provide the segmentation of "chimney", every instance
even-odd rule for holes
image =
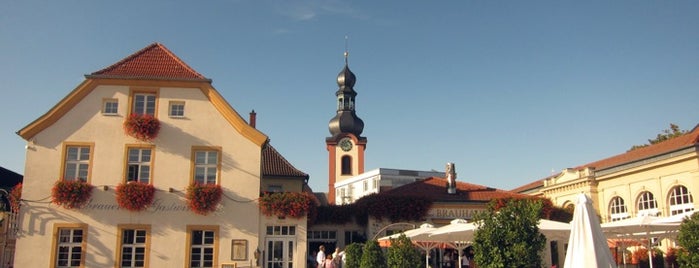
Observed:
[[[254,128],[256,128],[256,113],[253,109],[249,116],[249,125],[253,127]]]
[[[455,167],[454,163],[447,163],[446,168],[446,172],[447,186],[447,190],[448,194],[456,194],[456,176]]]

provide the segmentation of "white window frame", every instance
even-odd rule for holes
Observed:
[[[219,168],[220,158],[221,152],[217,150],[194,150],[194,174],[193,178],[194,182],[206,184],[213,183],[213,184],[217,183],[219,175]],[[211,154],[216,153],[215,159],[211,159]],[[212,172],[214,173],[212,177]]]
[[[118,115],[118,99],[112,98],[108,99],[104,99],[103,101],[102,114],[105,115]]]
[[[156,94],[152,93],[135,93],[133,97],[132,113],[141,114],[146,114],[150,115],[155,116],[155,112],[156,108],[157,98]]]
[[[689,192],[688,188],[682,185],[680,185],[672,188],[669,195],[669,201],[670,215],[675,215],[694,210],[693,195]]]
[[[189,262],[191,268],[204,268],[215,267],[216,260],[215,259],[215,255],[216,230],[191,230],[190,235]],[[196,243],[195,238],[195,232],[201,232],[201,241],[198,243]],[[207,256],[211,257],[211,260],[206,260]],[[195,251],[200,251],[196,255]],[[200,265],[194,265],[195,262]],[[210,261],[210,265],[206,264]],[[205,251],[210,250],[210,253]]]
[[[152,167],[151,167],[153,156],[153,148],[133,147],[129,147],[127,150],[127,159],[126,182],[133,181],[137,181],[145,183],[150,183],[152,176]],[[131,175],[132,173],[132,169],[135,169],[135,178]],[[132,152],[134,152],[138,155],[132,155]]]
[[[616,196],[611,199],[609,210],[610,216],[611,221],[616,221],[628,218],[630,217],[628,211],[627,207],[624,201],[624,199],[618,196]]]
[[[64,180],[71,181],[77,179],[79,179],[83,181],[87,181],[89,176],[90,160],[91,151],[92,151],[90,146],[71,145],[67,146],[66,145],[65,156],[63,178]]]
[[[65,228],[58,228],[57,232],[56,255],[56,260],[55,267],[59,268],[70,267],[83,267],[85,252],[84,244],[86,232],[85,228],[73,228],[67,227]],[[61,253],[61,248],[66,248],[68,253]],[[79,231],[81,235],[75,235]],[[75,251],[79,249],[79,253]],[[61,256],[65,254],[65,258]],[[79,237],[79,241],[75,241],[78,239]]]
[[[126,228],[121,230],[121,235],[120,248],[121,252],[119,258],[119,267],[124,268],[146,267],[147,263],[148,249],[148,230],[143,228]],[[127,261],[131,265],[124,265],[124,261],[128,256],[129,253],[130,257]],[[143,256],[141,260],[135,258],[139,255]],[[132,232],[132,235],[127,235],[126,232]],[[131,238],[131,241],[125,241],[130,238]],[[142,252],[138,253],[139,248]],[[141,261],[140,265],[136,264]]]
[[[637,204],[638,212],[638,216],[656,216],[659,214],[657,201],[654,196],[650,191],[644,191],[639,195]]]
[[[184,117],[185,109],[185,102],[183,101],[170,101],[168,107],[168,113],[169,117],[176,118],[182,118]]]

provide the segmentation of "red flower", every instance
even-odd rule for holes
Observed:
[[[51,202],[68,209],[79,208],[86,204],[90,199],[94,187],[90,184],[79,179],[69,181],[65,180],[58,180],[54,185],[52,189],[52,198]]]
[[[160,125],[159,120],[151,115],[145,114],[141,114],[131,113],[124,122],[123,126],[126,134],[140,140],[148,142],[156,138],[160,129]]]
[[[284,217],[289,216],[293,218],[300,218],[307,214],[310,210],[313,198],[310,194],[306,193],[292,192],[278,192],[274,193],[264,193],[259,199],[259,206],[263,214],[270,216],[275,215],[279,217]]]
[[[9,198],[12,213],[16,213],[19,211],[22,192],[22,183],[18,184],[12,188],[10,193]]]
[[[222,198],[222,189],[220,185],[214,184],[203,184],[195,182],[189,185],[186,191],[185,197],[188,201],[190,209],[197,214],[205,215],[211,212],[215,211]]]
[[[141,182],[130,182],[126,183],[122,183],[116,187],[116,199],[119,206],[130,211],[136,212],[144,210],[150,205],[151,205],[154,199],[155,189],[153,185]]]

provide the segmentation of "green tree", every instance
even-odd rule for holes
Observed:
[[[699,267],[699,213],[694,213],[691,217],[685,218],[680,226],[680,229],[677,237],[677,241],[681,248],[678,253],[678,261],[681,267]]]
[[[344,268],[361,268],[360,263],[362,258],[363,252],[363,244],[359,243],[352,243],[345,248],[345,263]]]
[[[476,263],[485,268],[542,267],[542,260],[539,254],[544,249],[546,240],[545,236],[539,232],[538,224],[542,207],[542,202],[538,200],[510,199],[505,205],[496,210],[497,202],[490,202],[486,211],[476,214],[474,218],[479,225],[474,238],[474,250]]]
[[[388,249],[386,258],[387,260],[387,264],[389,268],[419,268],[424,267],[421,256],[419,250],[414,247],[411,240],[402,233],[398,238],[390,240],[391,245]]]
[[[387,268],[386,261],[384,257],[383,253],[376,240],[366,242],[363,248],[363,252],[360,264],[360,267],[383,268]]]
[[[687,133],[689,131],[685,130],[681,130],[679,126],[675,124],[671,123],[669,129],[666,129],[662,131],[662,133],[657,134],[656,138],[654,139],[649,139],[647,144],[638,145],[634,145],[629,151],[655,144],[669,140],[683,135]]]

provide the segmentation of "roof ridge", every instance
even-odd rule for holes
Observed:
[[[629,151],[608,157],[582,165],[576,167],[573,169],[582,169],[588,167],[593,167],[597,169],[615,166],[636,161],[654,156],[663,154],[687,147],[693,144],[699,143],[699,124],[694,129],[680,136],[654,144],[652,144]]]
[[[117,62],[91,74],[88,76],[111,77],[152,77],[184,79],[194,79],[209,80],[195,70],[162,44],[158,42],[154,42]],[[162,52],[166,55],[167,59],[155,58],[149,52],[154,54],[158,52]],[[159,68],[152,68],[154,64]],[[182,68],[182,71],[176,69]],[[168,59],[171,61],[169,64]]]

